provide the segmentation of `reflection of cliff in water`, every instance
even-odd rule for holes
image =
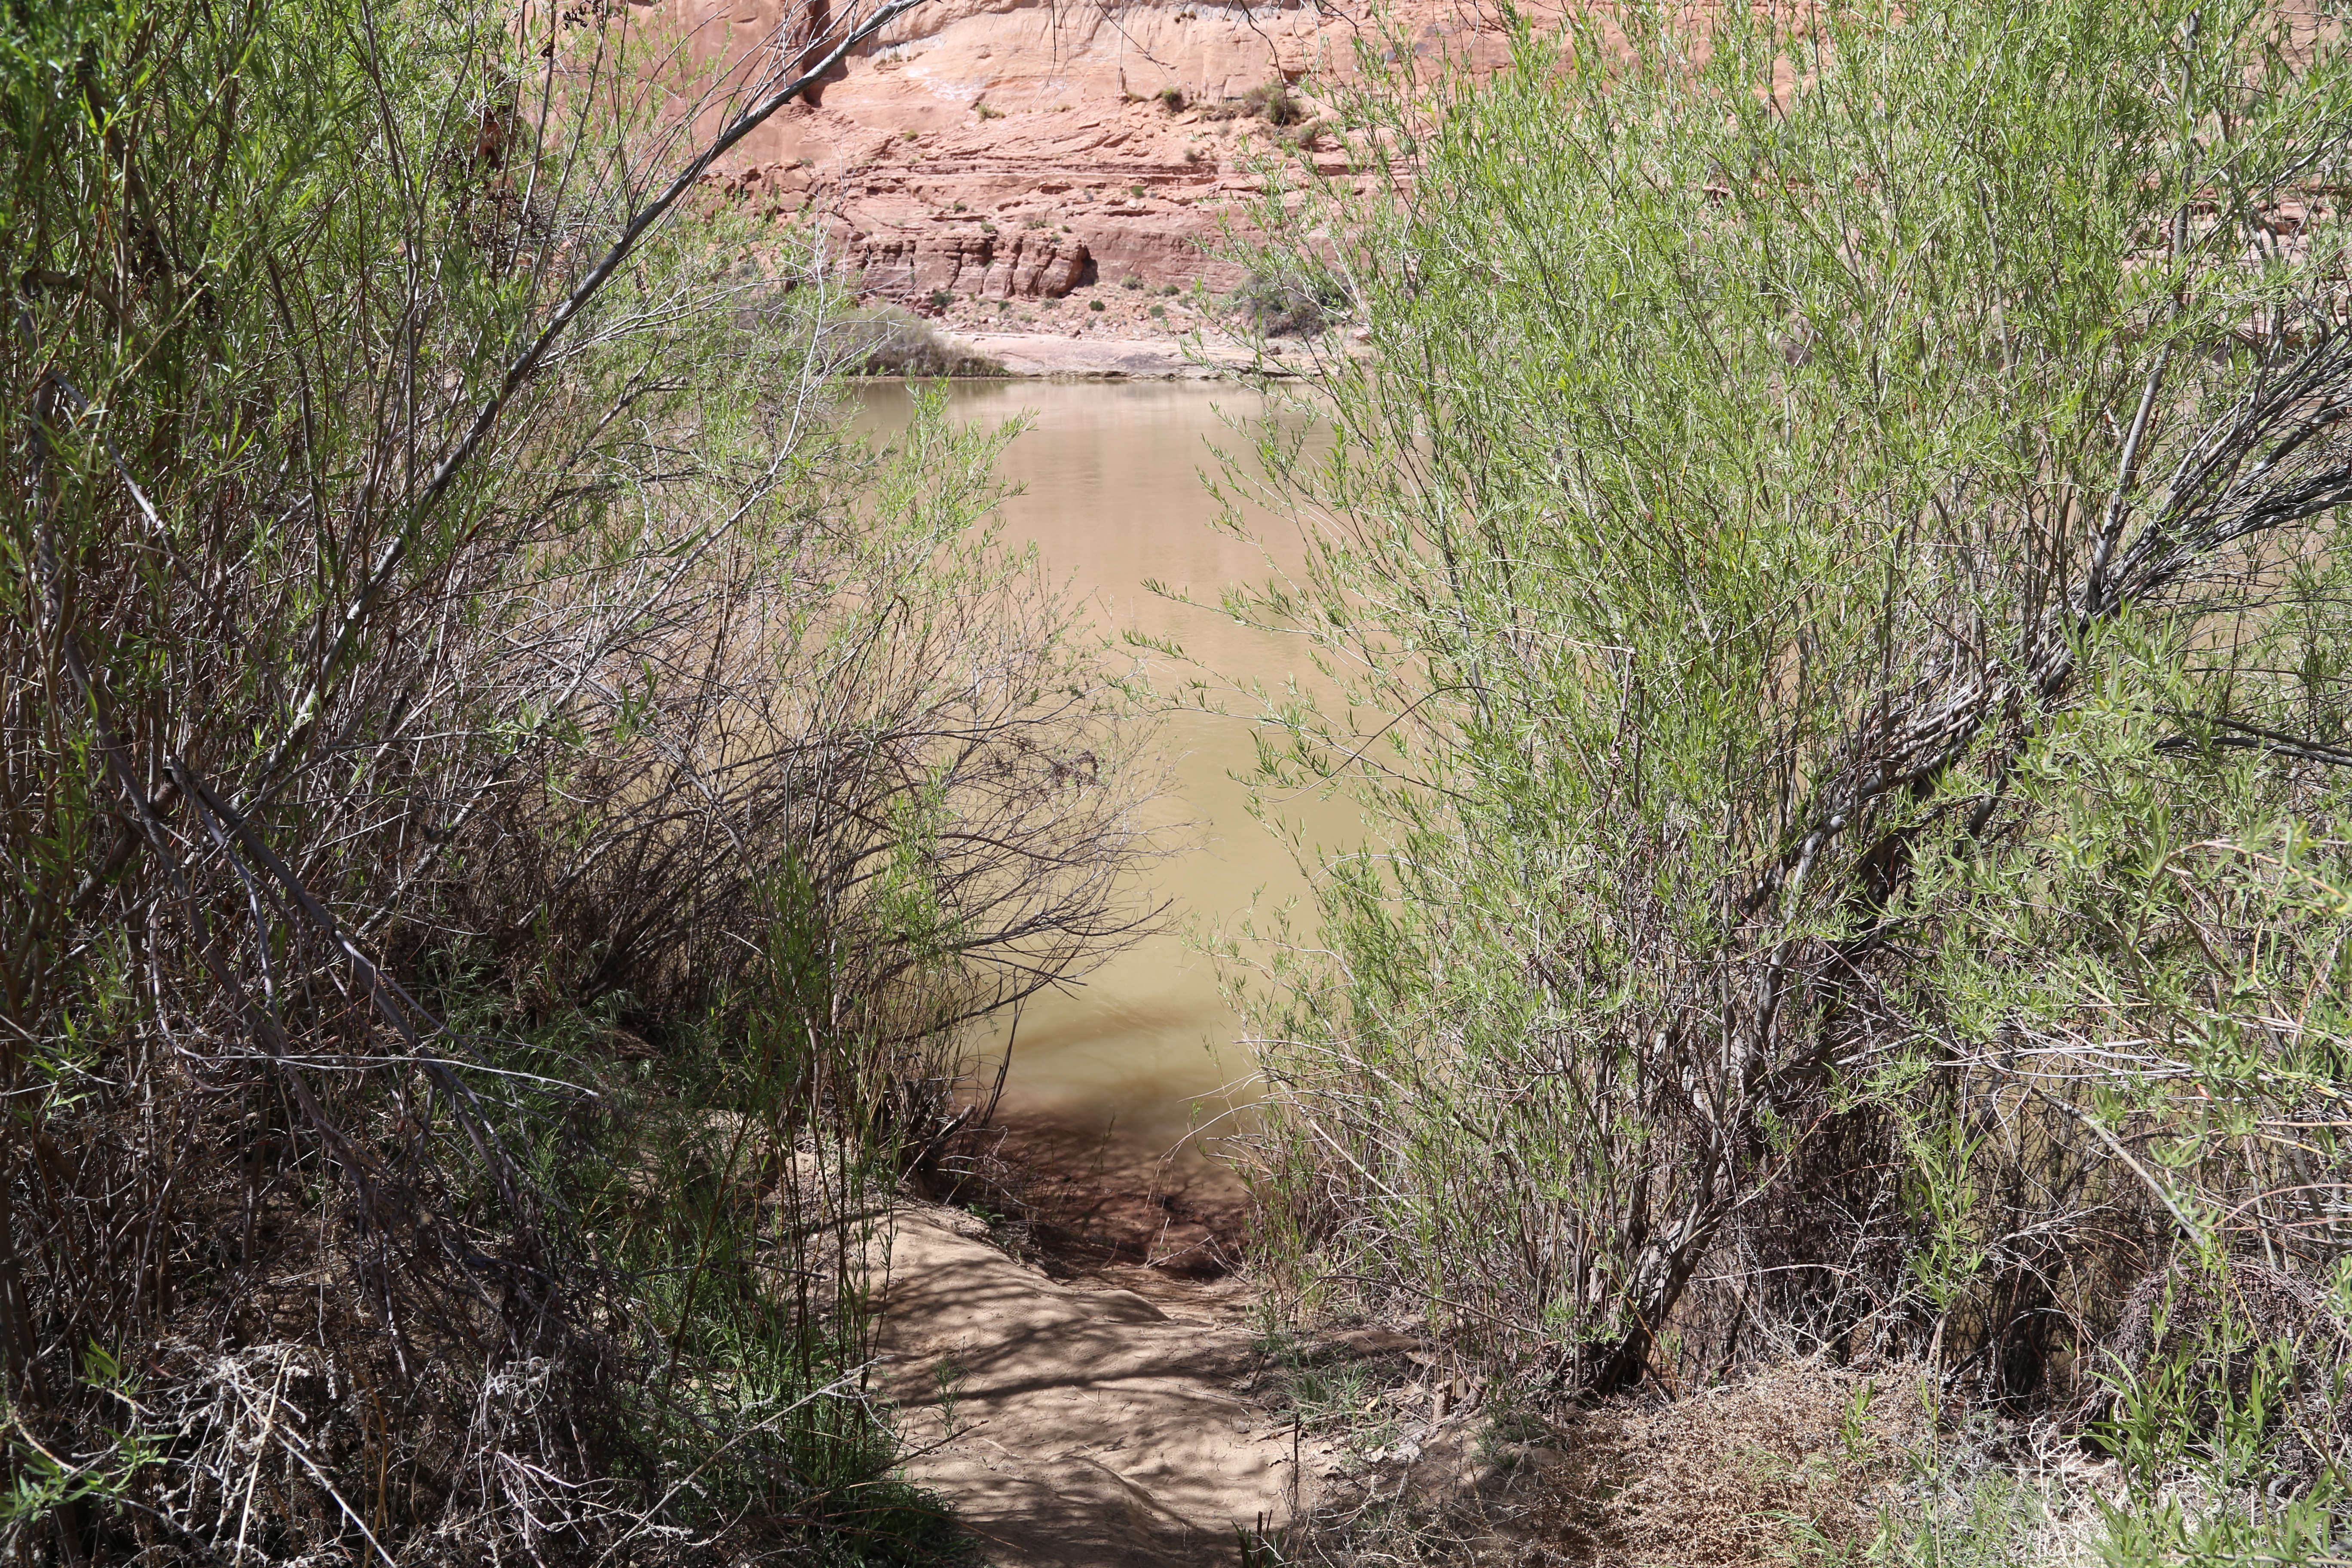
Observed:
[[[1149,595],[1141,584],[1153,579],[1213,604],[1227,583],[1263,578],[1267,566],[1258,549],[1211,526],[1218,512],[1200,477],[1217,468],[1210,441],[1229,450],[1246,447],[1220,416],[1258,414],[1259,395],[1228,383],[958,383],[951,396],[957,416],[993,422],[1032,412],[1034,425],[1007,447],[1001,472],[1024,490],[1003,509],[1007,541],[1034,541],[1051,579],[1067,582],[1104,625],[1171,640],[1213,670],[1247,671],[1278,686],[1297,660],[1296,647],[1234,625],[1227,616]],[[1160,1153],[1250,1097],[1250,1052],[1236,1044],[1242,1023],[1220,995],[1215,965],[1172,930],[1122,953],[1070,991],[1033,999],[1020,1016],[1004,1102],[1008,1113],[1110,1138],[1126,1157]],[[1246,813],[1244,789],[1226,775],[1252,760],[1251,731],[1242,720],[1185,713],[1167,725],[1162,744],[1175,763],[1175,797],[1166,803],[1166,821],[1194,823],[1194,847],[1158,868],[1152,879],[1180,921],[1208,928],[1304,894],[1306,885],[1279,845]],[[1309,797],[1287,806],[1329,843],[1353,827],[1351,809]],[[884,430],[904,419],[908,395],[897,384],[877,384],[867,391],[864,423]],[[1004,1019],[984,1048],[1001,1051],[1013,1027]],[[1154,674],[1165,684],[1178,672],[1154,655]]]

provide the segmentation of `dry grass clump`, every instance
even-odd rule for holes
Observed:
[[[1368,1472],[1333,1488],[1314,1519],[1267,1546],[1271,1561],[1337,1564],[1475,1563],[1502,1568],[1740,1568],[1815,1555],[1832,1559],[1874,1538],[1885,1510],[1897,1503],[1928,1426],[1914,1368],[1841,1369],[1808,1361],[1675,1401],[1622,1402],[1538,1418],[1506,1410],[1467,1411],[1400,1468]]]
[[[1874,1373],[1808,1363],[1774,1367],[1751,1379],[1671,1403],[1586,1412],[1564,1424],[1554,1443],[1563,1460],[1538,1472],[1526,1528],[1541,1552],[1524,1561],[1622,1564],[1626,1568],[1729,1568],[1790,1557],[1800,1542],[1834,1552],[1869,1539],[1927,1425],[1913,1369],[1890,1368]]]
[[[2127,1297],[2106,1352],[2125,1380],[2145,1379],[2176,1367],[2198,1368],[2213,1382],[2215,1394],[2237,1403],[2255,1398],[2260,1383],[2273,1384],[2262,1395],[2280,1402],[2270,1436],[2283,1450],[2274,1462],[2308,1486],[2329,1463],[2352,1451],[2352,1426],[2347,1423],[2341,1382],[2352,1370],[2352,1329],[2337,1299],[2305,1278],[2246,1259],[2231,1259],[2216,1271],[2182,1261],[2147,1275]],[[2122,1390],[2110,1384],[2099,1387],[2075,1417],[2087,1426],[2115,1420],[2127,1401]],[[2220,1415],[2209,1403],[2192,1414],[2206,1426]]]

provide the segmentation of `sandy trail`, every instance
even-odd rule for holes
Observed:
[[[1123,1279],[1056,1281],[992,1246],[981,1220],[956,1209],[913,1206],[900,1213],[891,1244],[882,1349],[889,1358],[892,1392],[905,1408],[910,1478],[949,1498],[1001,1568],[1152,1568],[1238,1561],[1236,1527],[1280,1524],[1298,1503],[1312,1505],[1315,1479],[1329,1467],[1328,1448],[1310,1439],[1294,1448],[1293,1429],[1251,1402],[1257,1367],[1241,1287],[1157,1279],[1150,1269],[1118,1270]]]

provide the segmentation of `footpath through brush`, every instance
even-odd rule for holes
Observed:
[[[1237,1529],[1275,1529],[1315,1501],[1318,1481],[1334,1460],[1330,1444],[1301,1436],[1258,1397],[1264,1363],[1245,1319],[1252,1294],[1237,1281],[1141,1283],[1158,1300],[1096,1276],[1060,1282],[992,1245],[982,1220],[961,1209],[910,1205],[895,1216],[882,1346],[890,1362],[891,1392],[904,1408],[909,1478],[945,1495],[1001,1568],[1096,1568],[1111,1563],[1174,1568],[1238,1558]]]

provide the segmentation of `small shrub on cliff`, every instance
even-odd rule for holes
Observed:
[[[1276,127],[1287,127],[1307,117],[1306,107],[1294,96],[1287,83],[1278,79],[1249,89],[1242,96],[1198,108],[1202,120],[1224,121],[1256,118]]]

